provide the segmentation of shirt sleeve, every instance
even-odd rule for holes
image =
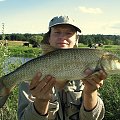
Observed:
[[[102,120],[104,116],[105,112],[105,109],[104,104],[101,98],[98,96],[98,101],[96,106],[93,110],[88,112],[88,111],[85,110],[83,104],[82,105],[80,111],[80,120]]]
[[[47,114],[46,116],[42,116],[37,113],[34,108],[33,101],[29,99],[27,92],[28,94],[29,92],[29,84],[24,82],[19,86],[19,97],[18,101],[19,99],[18,104],[18,120],[47,120],[48,118]]]

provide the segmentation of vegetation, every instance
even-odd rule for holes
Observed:
[[[103,43],[101,44],[108,45],[120,45],[120,36],[118,35],[103,35],[99,34],[95,35],[94,34],[92,35],[80,35],[80,37],[79,42],[80,42],[87,45],[90,44]]]
[[[2,106],[4,107],[0,109],[0,120],[17,120],[17,104],[16,104],[18,100],[17,96],[18,98],[18,92],[17,88],[18,90],[17,86],[15,89],[8,99],[5,106]],[[0,77],[4,75],[5,74],[3,69],[5,64],[5,59],[9,58],[10,57],[9,50],[5,47],[0,47]],[[11,69],[9,70],[11,70],[15,69],[18,65],[19,64],[14,65],[16,64],[12,65],[12,66],[10,64],[9,68],[11,66]]]
[[[16,47],[9,46],[8,48],[10,52],[10,56],[23,57],[23,56],[26,57],[35,57],[39,55],[40,53],[41,55],[41,51],[42,52],[40,48],[36,48],[28,47],[29,48],[25,47],[21,47],[17,46],[19,47],[15,46]]]
[[[119,75],[117,74],[115,75],[113,75],[107,78],[104,82],[104,87],[103,85],[102,89],[100,89],[101,96],[104,102],[106,111],[105,114],[105,116],[104,120],[120,120],[120,73]]]
[[[8,40],[15,41],[25,41],[26,43],[26,41],[30,43],[32,46],[36,46],[36,47],[40,45],[40,43],[43,38],[43,35],[45,34],[26,34],[28,33],[24,34],[20,34],[19,33],[15,34],[6,34],[5,36],[5,40],[6,40],[10,41]],[[0,35],[0,40],[2,40],[2,35]]]
[[[118,75],[113,75],[106,79],[104,83],[104,86],[99,91],[104,102],[106,110],[105,116],[104,120],[119,120],[120,118],[120,82],[119,83],[120,78],[120,74]],[[28,47],[23,46],[21,41],[17,42],[14,41],[14,45],[12,41],[9,41],[9,43],[8,47],[0,47],[0,76],[2,76],[5,74],[2,68],[3,68],[4,64],[4,60],[12,55],[13,56],[22,56],[22,55],[27,57],[30,56],[35,56],[35,57],[40,54],[41,54],[41,49],[39,48],[32,48],[32,46]],[[13,91],[9,97],[5,105],[0,110],[0,120],[17,120],[17,112],[18,94],[18,85]],[[105,45],[100,49],[104,49],[108,51],[111,51],[120,55],[120,50],[119,45]],[[15,64],[9,64],[9,67],[10,71],[11,71],[20,65],[22,65],[21,64],[20,60],[19,62],[15,62]],[[82,47],[87,47],[87,44],[80,43],[79,46]]]
[[[25,41],[10,41],[9,39],[7,48],[9,52],[10,57],[11,56],[18,57],[29,57],[27,58],[31,57],[35,57],[41,54],[41,52],[42,52],[40,47],[34,47],[34,49],[30,43],[29,47],[27,46],[23,46],[24,42]],[[3,42],[5,41],[0,40]]]
[[[120,45],[120,36],[118,35],[108,35],[96,34],[98,35],[93,34],[91,35],[80,35],[79,38],[79,42],[83,43],[83,44],[87,45],[91,43],[92,44],[101,43],[105,45]],[[5,40],[8,40],[17,41],[15,40],[20,41],[27,41],[32,44],[37,44],[39,45],[42,39],[43,39],[44,33],[38,34],[27,34],[29,33],[24,34],[16,33],[18,34],[12,33],[14,34],[6,34],[5,36]],[[0,40],[2,40],[2,35],[0,35]]]

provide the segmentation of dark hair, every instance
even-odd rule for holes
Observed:
[[[43,41],[42,39],[41,44],[49,44],[49,39],[51,31],[50,29],[48,32],[44,34]]]

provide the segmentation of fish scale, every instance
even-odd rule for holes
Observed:
[[[38,71],[40,71],[41,72],[43,77],[49,74],[55,77],[57,81],[58,80],[60,81],[69,80],[79,80],[84,78],[85,77],[84,73],[86,69],[95,69],[97,68],[104,69],[107,74],[116,73],[120,73],[120,58],[110,53],[106,52],[102,50],[97,49],[79,48],[72,48],[68,49],[58,49],[54,51],[50,52],[46,54],[33,59],[25,63],[12,72],[0,78],[0,83],[2,87],[0,87],[0,102],[0,107],[2,107],[8,97],[8,95],[16,85],[23,81],[31,81],[31,80]]]
[[[64,70],[67,69],[69,72],[69,67],[74,65],[74,67],[72,67],[73,71],[77,70],[78,66],[82,67],[81,68],[79,71],[83,70],[85,66],[91,67],[90,64],[93,65],[94,61],[95,62],[94,66],[95,68],[97,63],[96,63],[102,55],[100,50],[88,49],[60,49],[62,50],[57,50],[53,52],[51,52],[47,54],[34,59],[30,61],[29,61],[15,70],[15,71],[5,76],[5,79],[3,76],[3,82],[8,88],[12,86],[13,80],[10,80],[10,78],[15,79],[14,81],[15,83],[18,82],[29,80],[34,76],[37,71],[41,71],[44,77],[46,74],[50,74],[58,78],[59,79],[64,80],[65,75],[64,74]],[[68,75],[70,75],[70,77],[72,77],[71,75],[72,73]],[[10,83],[10,84],[7,83],[11,82]],[[89,54],[89,58],[88,56]],[[81,78],[80,76],[79,78]]]

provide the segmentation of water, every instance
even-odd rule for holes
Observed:
[[[32,58],[16,57],[10,57],[6,59],[4,63],[3,70],[4,74],[8,74],[9,73],[19,66],[32,59]]]
[[[32,59],[33,58],[29,58],[19,57],[11,57],[7,59],[6,62],[6,63],[10,63],[15,64],[13,63],[17,61],[20,62],[23,64],[28,61]]]

